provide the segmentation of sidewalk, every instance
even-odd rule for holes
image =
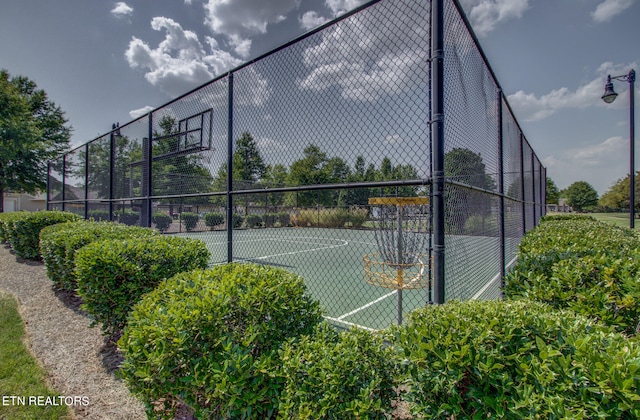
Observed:
[[[103,366],[104,358],[101,352],[104,346],[104,338],[99,327],[89,328],[92,320],[77,309],[77,302],[65,302],[55,294],[42,263],[18,259],[5,244],[0,244],[0,289],[11,293],[19,301],[19,310],[25,325],[28,346],[49,374],[49,382],[64,397],[88,397],[88,405],[79,404],[72,407],[77,419],[114,420],[137,420],[146,418],[143,405],[131,395],[125,385]]]

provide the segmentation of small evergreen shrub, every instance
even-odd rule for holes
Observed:
[[[194,230],[196,226],[199,219],[199,215],[195,213],[189,212],[182,212],[180,215],[180,219],[183,221],[185,228],[188,232]]]
[[[186,403],[198,418],[266,418],[274,415],[278,406],[278,398],[283,385],[277,371],[281,363],[277,351],[284,341],[303,334],[309,334],[321,320],[319,305],[308,296],[302,278],[281,269],[253,264],[227,264],[207,270],[179,274],[161,284],[141,300],[133,309],[118,345],[124,357],[121,374],[131,391],[146,401],[148,416],[153,417],[173,418],[178,403]]]
[[[40,259],[39,238],[40,231],[44,228],[48,226],[66,222],[79,220],[81,218],[73,213],[57,211],[41,211],[37,212],[27,213],[18,217],[11,219],[11,226],[9,229],[11,246],[20,258],[35,260]]]
[[[300,209],[295,219],[296,226],[305,227],[343,228],[345,224],[349,221],[349,211],[345,208],[323,208],[319,209]]]
[[[395,387],[396,365],[394,352],[385,345],[382,338],[367,331],[355,329],[339,333],[325,322],[316,327],[313,335],[302,337],[298,340],[291,340],[284,345],[281,352],[282,370],[285,385],[280,398],[279,409],[279,418],[313,419],[320,418],[334,419],[359,418],[384,418],[391,414],[393,401],[396,396]]]
[[[11,240],[11,232],[13,229],[13,220],[28,215],[29,213],[22,211],[18,212],[0,213],[0,242],[10,244]]]
[[[224,215],[220,213],[208,213],[204,215],[204,221],[206,226],[210,228],[210,230],[214,230],[215,227],[223,224],[224,222]]]
[[[355,206],[350,209],[349,213],[348,220],[352,228],[361,228],[364,223],[368,220],[369,216],[367,208],[357,207]]]
[[[558,311],[544,304],[524,301],[473,301],[463,303],[455,302],[419,309],[411,313],[407,324],[394,329],[394,343],[406,361],[408,376],[408,392],[406,397],[412,406],[412,411],[420,417],[445,419],[454,418],[638,418],[640,414],[640,341],[627,338],[608,327],[598,325],[571,311]]]
[[[234,213],[232,217],[232,227],[235,228],[239,228],[243,225],[244,221],[244,217],[240,214],[238,214]]]
[[[569,308],[586,316],[616,327],[621,332],[633,335],[640,322],[640,307],[632,302],[640,301],[640,267],[637,262],[640,255],[640,241],[631,230],[592,220],[582,218],[565,220],[547,219],[523,238],[518,262],[505,279],[505,295],[510,298],[527,298],[550,304],[557,308]]]
[[[104,221],[100,222],[82,220],[49,226],[42,229],[40,233],[40,251],[47,271],[47,275],[57,288],[69,291],[74,291],[78,288],[75,272],[75,255],[77,250],[92,242],[107,239],[125,239],[134,237],[149,236],[156,234],[152,229],[135,226],[128,226],[123,224]]]
[[[275,227],[277,226],[282,227],[287,227],[290,223],[290,217],[289,213],[285,212],[279,212],[277,213],[268,213],[264,215],[264,223],[265,227]]]
[[[285,227],[290,225],[290,214],[287,212],[278,212],[277,214],[276,212],[277,221],[280,225],[280,227]]]
[[[121,223],[132,226],[135,225],[139,225],[140,217],[140,213],[132,210],[125,210],[117,213],[118,221]]]
[[[89,219],[93,219],[95,221],[107,221],[111,220],[110,218],[110,214],[108,210],[89,210],[88,215]]]
[[[250,214],[245,217],[245,221],[246,223],[248,228],[258,228],[262,227],[263,219],[264,218],[260,215]]]
[[[152,221],[155,226],[161,233],[166,231],[172,223],[173,219],[170,215],[160,212],[155,212],[152,216]]]
[[[77,279],[78,291],[84,302],[82,308],[92,315],[97,323],[101,323],[106,334],[113,334],[123,329],[128,315],[132,307],[142,295],[152,290],[162,281],[180,272],[207,267],[210,255],[204,243],[199,240],[169,236],[153,235],[153,236],[123,239],[112,239],[93,242],[77,251],[75,259],[75,274]]]

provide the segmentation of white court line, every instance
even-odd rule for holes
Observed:
[[[382,296],[377,299],[354,310],[348,313],[342,315],[337,318],[336,319],[336,320],[341,321],[345,318],[349,316],[359,312],[395,294],[397,294],[397,290],[395,290],[383,296]]]
[[[341,323],[350,326],[355,327],[366,330],[372,332],[378,332],[379,330],[367,327],[364,326],[339,319],[326,316],[323,317],[326,319],[335,322]]]
[[[472,300],[477,300],[493,283],[500,279],[500,273],[499,273],[491,280],[479,291],[470,299]],[[507,268],[511,266],[517,259],[517,257],[515,257],[507,264]]]

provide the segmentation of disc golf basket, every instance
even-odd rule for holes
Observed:
[[[374,231],[378,252],[364,255],[364,277],[369,284],[380,287],[397,290],[398,324],[402,324],[403,306],[403,290],[410,289],[428,289],[430,285],[430,261],[429,248],[430,214],[429,197],[371,197],[368,204],[373,206],[372,211],[374,226]]]

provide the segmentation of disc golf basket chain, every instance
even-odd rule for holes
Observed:
[[[378,252],[364,255],[364,278],[369,284],[380,287],[397,290],[398,312],[397,318],[398,324],[402,324],[403,308],[403,289],[430,289],[430,261],[429,248],[430,216],[429,197],[371,197],[368,204],[375,207],[372,210],[374,226],[374,233]]]

